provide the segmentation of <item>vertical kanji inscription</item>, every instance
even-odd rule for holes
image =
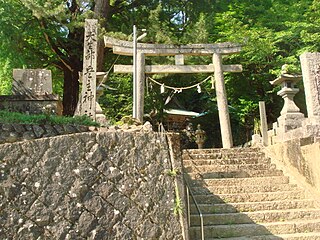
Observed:
[[[97,20],[91,19],[86,19],[85,24],[84,52],[83,61],[82,86],[81,101],[79,105],[80,115],[88,115],[91,119],[95,120],[96,102],[96,79],[97,45]]]

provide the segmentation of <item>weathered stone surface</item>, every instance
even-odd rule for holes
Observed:
[[[42,137],[45,131],[41,126],[37,125],[33,125],[33,131],[36,137],[38,138]]]
[[[267,152],[270,156],[277,160],[278,163],[286,166],[287,170],[297,179],[302,183],[309,185],[311,185],[309,190],[320,196],[320,169],[319,165],[320,143],[318,142],[314,142],[314,137],[308,137],[306,138],[296,139],[273,145],[268,147]]]
[[[58,135],[53,126],[49,125],[44,125],[43,128],[44,126],[45,134],[42,136],[46,137],[58,136],[56,135]]]
[[[34,133],[31,131],[27,131],[23,133],[22,138],[25,140],[30,140],[35,138],[36,137]]]
[[[300,56],[301,65],[303,76],[304,87],[306,100],[307,109],[309,118],[320,117],[320,53],[316,52],[317,53],[310,53],[306,52]]]
[[[5,131],[11,131],[12,129],[12,125],[10,124],[2,124],[2,130]]]
[[[214,66],[210,64],[208,65],[146,65],[145,68],[145,73],[148,74],[159,74],[164,73],[168,74],[168,73],[172,74],[183,73],[213,73],[214,71]],[[114,65],[114,72],[117,73],[132,73],[133,67],[134,66],[128,65],[116,65],[118,64]],[[222,67],[224,72],[241,72],[242,70],[242,65],[223,65]],[[180,55],[175,55],[178,56]]]
[[[166,173],[172,168],[165,139],[153,132],[135,133],[119,131],[107,132],[82,133],[15,143],[0,145],[0,239],[106,239],[110,240],[137,239],[182,239],[182,230],[178,217],[173,214],[175,194],[175,187],[174,178]]]
[[[138,43],[138,48],[148,56],[160,56],[158,55],[167,56],[180,54],[187,55],[211,55],[214,53],[222,53],[224,54],[237,53],[241,51],[241,47],[238,45],[233,43],[225,42],[226,43],[206,44],[196,44],[180,45],[158,44]],[[113,52],[117,54],[132,55],[133,53],[132,49],[133,45],[132,41],[125,41],[108,36],[104,36],[105,47],[113,48]]]
[[[19,137],[17,133],[16,132],[12,132],[10,133],[9,134],[9,135],[6,140],[8,142],[12,142],[10,143],[17,141]]]
[[[8,110],[16,112],[22,112],[28,114],[37,114],[50,113],[52,114],[61,113],[61,109],[59,107],[60,103],[59,101],[59,97],[51,94],[52,95],[37,96],[29,97],[31,96],[16,95],[0,96],[0,109],[3,110]]]
[[[53,126],[54,128],[58,133],[59,134],[63,134],[64,132],[64,128],[60,125],[55,125]]]
[[[284,176],[281,171],[277,177],[268,177],[267,169],[275,171],[275,165],[270,163],[270,159],[263,160],[257,149],[232,149],[225,151],[219,149],[213,150],[185,150],[183,156],[187,166],[183,169],[188,173],[187,180],[191,186],[191,190],[202,213],[203,218],[205,239],[215,239],[222,238],[227,240],[250,239],[310,239],[301,237],[305,234],[314,239],[318,239],[320,235],[320,209],[315,198],[306,195],[306,191],[294,184],[288,184],[289,178]],[[195,204],[191,203],[191,225],[189,229],[190,239],[201,239],[199,214]],[[242,176],[232,176],[237,173],[241,174],[245,170],[248,174],[252,169],[261,173],[254,177]],[[304,171],[310,171],[306,163],[301,163],[295,158],[296,164]],[[297,149],[293,149],[289,159],[293,159],[299,155]],[[250,157],[256,159],[257,163],[252,163],[242,160]],[[202,176],[196,179],[192,176],[197,174]],[[224,170],[226,175],[219,176]],[[223,161],[220,159],[228,159]]]
[[[52,94],[52,85],[51,72],[50,70],[40,69],[14,69],[13,72],[13,94],[22,95],[41,95]]]
[[[84,126],[80,125],[78,126],[74,126],[78,132],[88,132],[89,131],[89,127],[88,126]]]
[[[12,124],[13,128],[14,128],[15,132],[19,133],[23,133],[25,130],[24,126],[20,124]]]
[[[86,115],[95,120],[96,118],[96,77],[97,55],[97,49],[98,21],[95,19],[85,19],[85,29],[83,57],[83,62],[82,85],[82,90],[78,106],[79,111],[80,115]]]
[[[75,133],[77,133],[78,130],[74,127],[76,126],[68,125],[64,125],[62,126],[64,130],[64,133],[70,134]]]
[[[219,117],[221,133],[223,148],[232,148],[233,146],[233,141],[232,136],[230,119],[228,107],[227,97],[222,66],[222,58],[221,54],[213,54],[213,62],[215,70],[214,74],[215,80],[215,85],[217,97],[217,102],[219,111]]]
[[[90,131],[89,126],[70,126],[72,125],[65,126],[61,126],[57,125],[53,126],[49,125],[37,125],[27,124],[23,125],[17,124],[0,124],[0,128],[4,131],[0,131],[0,144],[3,143],[13,142],[20,141],[28,140],[45,137],[50,137],[60,135],[82,132],[86,132]]]

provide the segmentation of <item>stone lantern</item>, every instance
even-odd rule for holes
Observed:
[[[300,90],[294,85],[302,79],[301,75],[294,74],[290,74],[285,71],[282,71],[280,77],[279,77],[273,81],[269,81],[273,85],[281,85],[281,90],[276,93],[284,99],[284,105],[280,113],[280,117],[278,118],[279,128],[280,131],[285,132],[296,128],[301,127],[302,121],[304,119],[304,115],[300,111],[300,110],[296,105],[294,101],[294,97]]]
[[[203,145],[205,141],[206,135],[205,131],[201,129],[201,127],[199,123],[197,126],[197,130],[195,132],[196,139],[195,142],[197,143],[198,147],[198,149],[203,149]]]

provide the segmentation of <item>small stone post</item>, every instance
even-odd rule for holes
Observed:
[[[263,101],[259,101],[259,105],[260,119],[260,126],[261,130],[262,140],[264,146],[268,146],[268,132],[267,119],[266,115],[265,102]]]
[[[184,55],[175,55],[175,65],[184,65]]]
[[[137,118],[137,80],[137,29],[135,25],[133,25],[133,103],[132,116],[133,118]]]
[[[96,77],[97,55],[97,19],[86,19],[85,22],[84,48],[83,66],[82,87],[82,92],[79,107],[80,115],[88,115],[91,119],[96,120]]]
[[[204,135],[206,135],[204,130],[202,130],[200,124],[197,125],[197,130],[195,132],[196,138],[195,142],[197,143],[198,147],[198,149],[203,149],[203,144],[204,146],[206,136]]]
[[[229,113],[228,108],[227,96],[225,86],[223,72],[222,63],[222,59],[221,54],[215,53],[213,55],[214,72],[216,91],[217,100],[219,115],[220,124],[222,140],[223,148],[232,148],[233,144],[231,128]]]
[[[145,81],[145,57],[144,53],[138,52],[137,55],[137,63],[136,61],[137,67],[137,75],[136,84],[137,82],[136,89],[136,118],[142,123],[143,123],[144,109],[144,95]]]

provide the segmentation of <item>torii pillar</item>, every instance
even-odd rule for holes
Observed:
[[[216,93],[218,109],[220,124],[220,126],[222,141],[223,148],[232,148],[233,144],[231,126],[228,108],[227,96],[224,79],[222,63],[222,58],[221,54],[217,53],[213,53],[213,58],[214,71],[215,83]]]
[[[121,73],[131,73],[136,70],[137,79],[134,84],[136,85],[134,93],[134,117],[142,121],[143,119],[145,74],[161,74],[196,73],[214,73],[215,79],[216,91],[222,141],[223,148],[232,148],[233,146],[231,127],[227,101],[227,97],[224,80],[224,72],[242,72],[242,65],[222,65],[222,55],[236,53],[240,52],[241,46],[231,43],[199,44],[177,45],[138,43],[136,69],[135,69],[130,65],[114,65],[114,72]],[[104,35],[105,46],[112,48],[114,53],[117,54],[131,56],[133,55],[133,47],[131,42],[115,39]],[[145,65],[145,56],[175,56],[176,64],[174,65]],[[205,65],[184,65],[183,60],[183,55],[206,56],[212,56],[213,64]]]

